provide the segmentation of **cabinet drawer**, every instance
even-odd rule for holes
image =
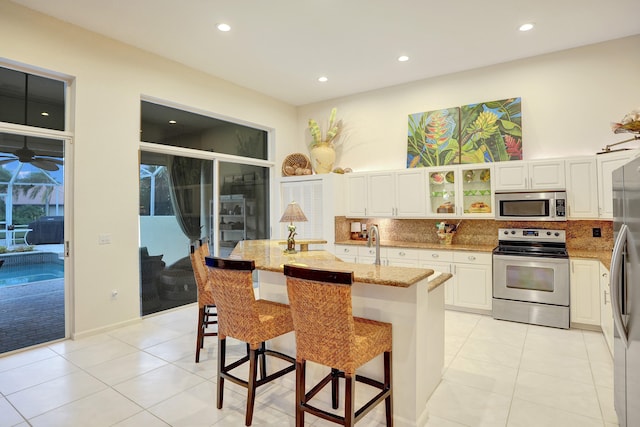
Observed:
[[[404,260],[418,260],[419,258],[420,251],[416,249],[396,248],[388,248],[386,256],[389,258]]]
[[[358,246],[357,249],[357,253],[358,257],[374,257],[375,259],[376,251],[376,247]],[[382,258],[386,258],[387,256],[387,248],[381,247],[380,250],[380,257]]]
[[[342,255],[346,255],[357,256],[357,247],[353,246],[352,246],[335,245],[335,254],[338,256]]]
[[[449,262],[453,261],[453,251],[427,250],[421,250],[420,253],[420,260],[425,263],[428,263],[434,261],[445,262]]]
[[[457,251],[453,253],[453,258],[454,262],[459,263],[466,263],[487,265],[491,265],[492,261],[492,253],[472,252],[457,252]]]

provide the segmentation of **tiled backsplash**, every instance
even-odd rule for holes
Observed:
[[[613,234],[612,221],[594,220],[572,220],[564,222],[518,222],[475,219],[469,219],[459,220],[449,219],[444,222],[457,224],[460,220],[457,233],[454,238],[454,243],[473,245],[498,245],[498,228],[535,228],[564,229],[567,233],[567,245],[569,249],[592,250],[596,251],[611,250],[613,246]],[[352,222],[359,222],[369,224],[377,224],[380,232],[381,240],[403,241],[421,243],[437,243],[436,225],[444,219],[405,219],[371,218],[361,219],[338,216],[335,220],[335,233],[336,241],[345,241],[350,240],[350,226]],[[602,237],[597,238],[593,237],[593,228],[600,228]]]

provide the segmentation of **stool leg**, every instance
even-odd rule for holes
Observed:
[[[332,368],[331,371],[332,378],[331,382],[332,400],[332,408],[336,410],[339,406],[339,370]]]
[[[245,424],[246,426],[250,426],[252,422],[253,411],[255,402],[256,388],[257,366],[257,356],[258,350],[251,349],[250,353],[248,382],[247,387],[248,388],[247,401]]]
[[[204,336],[204,324],[205,308],[199,308],[198,315],[198,325],[197,334],[196,347],[195,362],[197,363],[199,362],[200,350],[203,346]]]
[[[221,409],[223,405],[224,379],[221,375],[225,368],[226,339],[218,337],[218,364],[217,387],[217,408]]]
[[[350,427],[354,426],[355,422],[355,409],[354,405],[355,383],[354,375],[345,373],[345,418],[344,427]]]
[[[267,376],[266,359],[265,350],[266,352],[266,347],[265,342],[261,343],[260,364],[260,378],[262,379],[266,377]]]
[[[392,385],[392,355],[391,351],[384,353],[384,380],[385,388],[392,390],[389,396],[385,400],[386,419],[386,423],[387,427],[393,427],[393,413],[392,392],[393,394]]]
[[[306,403],[305,397],[306,367],[306,361],[296,361],[296,410],[296,427],[304,427],[304,415],[303,404]]]

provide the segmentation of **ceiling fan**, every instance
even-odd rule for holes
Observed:
[[[0,155],[0,166],[14,161],[19,161],[23,163],[30,163],[39,168],[44,170],[51,171],[59,170],[58,165],[64,165],[63,161],[59,159],[46,156],[39,156],[32,150],[28,148],[26,138],[24,138],[24,143],[23,147],[16,150],[13,154],[13,156],[4,155]]]

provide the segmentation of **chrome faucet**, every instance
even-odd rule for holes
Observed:
[[[376,248],[375,265],[381,265],[380,254],[380,240],[378,226],[374,224],[375,225],[371,225],[368,231],[368,237],[367,246],[372,248],[372,240],[375,233],[375,244]]]

